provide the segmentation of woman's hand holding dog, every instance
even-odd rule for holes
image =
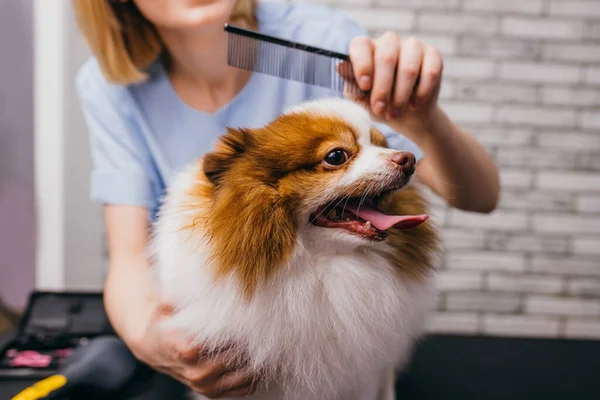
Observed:
[[[173,310],[169,305],[160,305],[156,310],[146,330],[145,335],[130,346],[137,357],[154,369],[166,374],[181,382],[196,392],[212,399],[245,396],[253,392],[255,388],[253,377],[241,372],[229,369],[227,365],[227,355],[203,356],[203,349],[199,346],[193,346],[180,335],[175,332],[167,332],[161,328],[161,322],[172,314]]]

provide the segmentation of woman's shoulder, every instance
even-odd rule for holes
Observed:
[[[353,37],[367,34],[366,30],[359,24],[357,20],[343,10],[325,5],[305,2],[284,3],[274,2],[260,2],[258,10],[258,16],[260,28],[263,33],[302,43],[321,47],[336,51],[347,52],[347,46]]]
[[[117,84],[109,82],[105,77],[102,71],[98,61],[94,56],[90,56],[81,66],[78,70],[75,77],[75,88],[80,98],[84,101],[98,101],[114,103],[121,103],[126,99],[130,97],[130,85]]]

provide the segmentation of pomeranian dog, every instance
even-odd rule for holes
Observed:
[[[374,126],[367,110],[349,100],[335,98],[306,102],[287,111],[261,129],[229,129],[213,150],[181,172],[165,197],[153,234],[152,251],[160,291],[176,305],[177,311],[167,326],[184,331],[197,343],[214,352],[227,348],[234,362],[261,376],[261,385],[249,399],[306,400],[393,400],[396,373],[407,365],[416,342],[423,333],[426,316],[435,294],[432,282],[439,248],[438,234],[428,219],[425,199],[414,182],[415,155],[387,148],[385,138]]]

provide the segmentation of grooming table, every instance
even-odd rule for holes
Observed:
[[[477,336],[463,336],[435,335],[425,340],[419,348],[408,371],[397,380],[398,399],[407,400],[548,400],[600,400],[600,341],[510,338]]]
[[[600,341],[534,339],[469,336],[434,335],[425,339],[418,348],[410,368],[398,380],[398,400],[522,400],[600,400]],[[157,375],[149,382],[141,382],[127,393],[110,397],[115,400],[136,400],[183,399],[180,386],[162,375]],[[24,380],[0,383],[0,400],[9,400],[13,395],[33,382]],[[4,343],[0,336],[0,346]]]

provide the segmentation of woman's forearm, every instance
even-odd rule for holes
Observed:
[[[154,290],[154,286],[148,260],[143,255],[138,256],[125,256],[111,261],[104,292],[104,303],[110,321],[117,334],[128,344],[133,344],[140,341],[146,330],[150,317],[158,302]]]
[[[424,156],[416,169],[421,181],[442,197],[453,207],[468,211],[487,213],[493,211],[497,205],[500,187],[498,171],[491,157],[484,147],[471,135],[452,122],[442,109],[436,106],[425,124],[414,124],[410,126],[394,121],[389,122],[390,126],[398,132],[405,132],[423,152]]]

